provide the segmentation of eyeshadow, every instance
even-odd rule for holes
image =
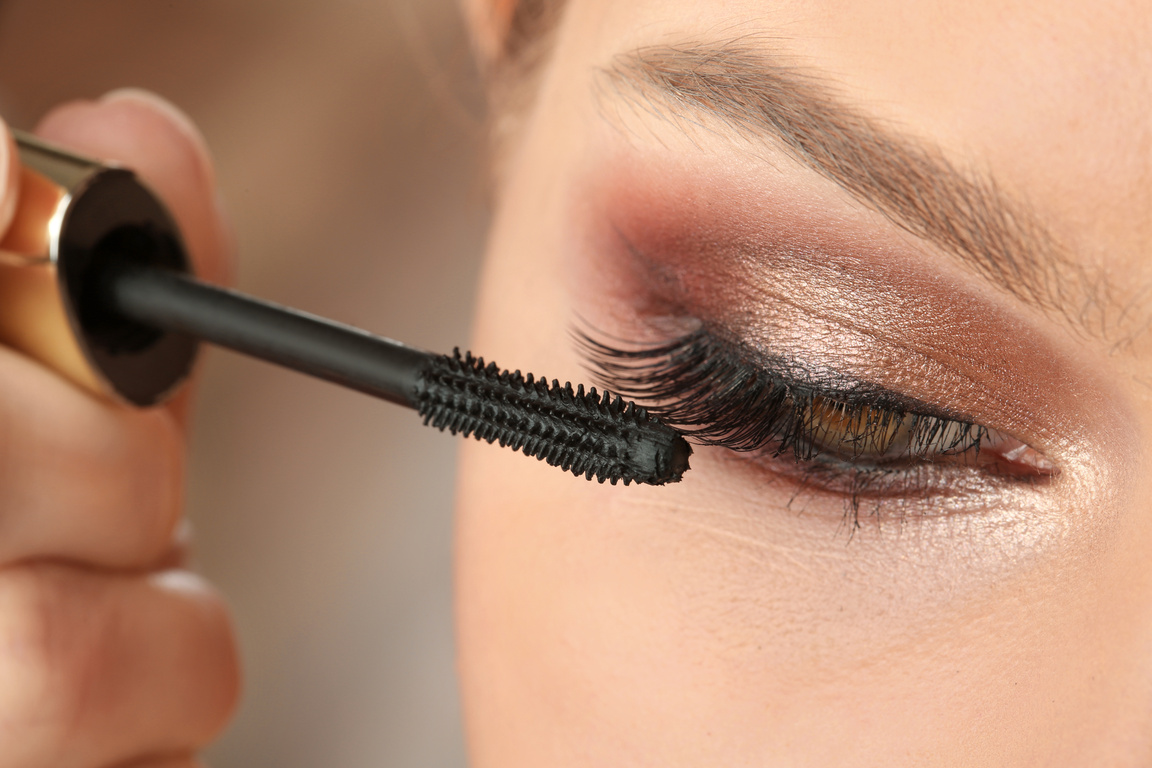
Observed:
[[[765,175],[663,165],[647,166],[625,160],[609,164],[576,192],[582,203],[574,206],[572,246],[580,250],[570,262],[577,303],[611,332],[640,342],[670,338],[668,329],[703,321],[770,357],[792,357],[810,368],[836,371],[955,413],[966,413],[1055,457],[1095,463],[1101,452],[1131,456],[1135,435],[1120,400],[1060,334],[1039,330],[1042,321],[871,212],[857,208],[835,194]]]

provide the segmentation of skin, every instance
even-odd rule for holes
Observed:
[[[1152,281],[1152,17],[1145,3],[791,3],[571,0],[535,89],[499,149],[497,207],[477,313],[474,349],[501,362],[574,382],[592,378],[568,334],[577,318],[611,336],[645,342],[698,319],[721,324],[749,343],[777,348],[1006,431],[1059,468],[1051,481],[994,483],[952,496],[895,491],[846,526],[844,501],[833,492],[800,489],[790,460],[698,447],[683,483],[660,489],[588,484],[487,445],[466,445],[460,467],[457,540],[458,642],[467,738],[475,766],[1146,765],[1152,760],[1152,514],[1152,340],[1148,294]],[[688,45],[739,37],[743,47],[813,74],[843,103],[940,152],[955,168],[984,172],[1052,236],[1045,284],[1058,286],[1059,301],[1030,301],[1021,286],[996,282],[938,244],[910,231],[766,138],[733,134],[731,121],[669,117],[668,104],[604,90],[602,70],[618,55],[656,44]],[[490,65],[498,54],[510,4],[475,0],[467,4],[479,53]]]
[[[1152,342],[1147,299],[1152,257],[1149,15],[1142,3],[872,4],[571,0],[548,65],[501,147],[496,220],[478,309],[475,348],[506,363],[574,381],[591,375],[567,334],[577,316],[606,333],[646,341],[704,319],[748,341],[969,416],[1026,444],[1060,471],[1048,482],[986,481],[950,495],[895,489],[852,522],[835,487],[802,489],[788,460],[699,447],[683,483],[662,489],[589,485],[490,445],[469,445],[462,454],[458,524],[458,628],[465,721],[474,766],[651,765],[1147,765],[1152,757],[1152,514]],[[219,732],[235,703],[238,676],[231,630],[220,597],[180,566],[184,401],[145,412],[110,405],[13,352],[0,350],[0,531],[0,767],[195,766],[194,752]],[[1051,231],[1062,261],[1051,273],[1066,307],[1028,301],[802,164],[771,141],[731,135],[730,124],[669,119],[661,106],[617,103],[595,85],[615,55],[658,43],[690,43],[734,35],[833,84],[840,99],[938,150],[958,167],[983,169]],[[228,247],[203,144],[185,119],[155,97],[132,93],[58,108],[39,129],[45,137],[135,167],[172,207],[203,276],[225,278]],[[497,57],[511,0],[472,0],[468,6],[480,57]],[[0,145],[0,225],[8,226],[17,196],[11,147]]]

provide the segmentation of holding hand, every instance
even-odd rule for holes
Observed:
[[[163,407],[140,410],[102,400],[16,352],[0,347],[0,768],[110,768],[123,765],[171,768],[196,765],[193,754],[221,730],[235,704],[239,677],[231,626],[222,600],[199,578],[185,570],[181,522],[187,393]],[[217,210],[210,162],[197,133],[175,109],[140,92],[118,92],[95,103],[72,103],[50,113],[37,132],[46,139],[94,157],[112,159],[132,169],[166,202],[179,224],[199,276],[218,283],[227,273],[227,238]],[[8,230],[18,197],[18,166],[11,142],[0,143],[0,234]]]

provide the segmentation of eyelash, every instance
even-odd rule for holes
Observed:
[[[645,403],[648,410],[699,443],[778,458],[789,454],[801,472],[801,488],[817,487],[844,495],[849,504],[846,512],[856,526],[863,499],[921,498],[972,485],[974,471],[984,479],[997,477],[1030,480],[1049,475],[1048,467],[1006,466],[999,456],[980,456],[987,444],[1011,439],[970,421],[930,413],[930,408],[872,385],[828,376],[818,377],[787,359],[766,359],[704,327],[666,343],[620,349],[576,330],[577,343],[604,385],[627,397]],[[959,471],[968,473],[967,483],[955,483]]]

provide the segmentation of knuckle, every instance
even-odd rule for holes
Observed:
[[[75,606],[94,594],[77,597],[77,587],[58,566],[27,566],[0,573],[0,746],[0,768],[41,764],[59,749],[82,711],[85,690],[94,666],[93,627],[91,621],[77,621]]]

